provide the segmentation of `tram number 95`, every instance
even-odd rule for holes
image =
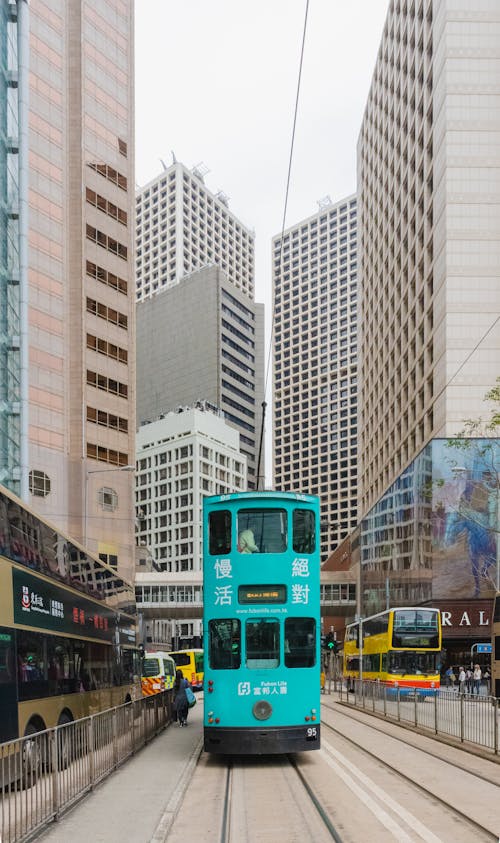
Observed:
[[[318,736],[316,727],[308,727],[306,731],[306,738],[308,741],[312,741],[316,740]]]

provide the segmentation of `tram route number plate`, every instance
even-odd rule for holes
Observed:
[[[306,730],[306,740],[310,741],[314,741],[317,740],[318,736],[317,729],[316,727],[308,727]]]

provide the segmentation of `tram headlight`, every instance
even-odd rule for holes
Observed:
[[[261,721],[269,719],[273,711],[272,707],[268,702],[264,700],[260,700],[253,705],[252,712],[256,719]]]

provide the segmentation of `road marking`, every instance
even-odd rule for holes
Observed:
[[[326,749],[326,761],[371,810],[378,818],[394,835],[399,840],[409,841],[413,838],[408,836],[401,826],[394,820],[367,794],[368,790],[404,821],[407,827],[411,828],[427,843],[442,843],[441,839],[434,834],[412,814],[405,809],[367,776],[360,771],[357,767],[346,759],[327,742],[323,738],[322,743],[322,752]],[[333,758],[347,769],[362,783],[363,789],[340,767],[338,767]],[[328,754],[333,757],[328,759]]]

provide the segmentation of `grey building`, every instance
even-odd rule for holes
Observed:
[[[298,223],[273,239],[274,334],[273,339],[274,365],[274,431],[273,470],[275,489],[287,491],[305,492],[320,495],[322,520],[326,523],[322,538],[322,557],[324,561],[357,524],[357,221],[356,196],[351,196],[334,203],[328,198],[321,201],[318,213]]]
[[[139,424],[156,419],[161,415],[182,406],[191,406],[198,401],[207,401],[222,410],[226,421],[240,432],[240,450],[248,459],[248,488],[255,488],[264,392],[264,306],[256,303],[234,285],[222,270],[214,266],[201,269],[186,277],[177,285],[162,290],[137,304],[137,416]],[[262,454],[260,471],[263,475],[264,458]]]

